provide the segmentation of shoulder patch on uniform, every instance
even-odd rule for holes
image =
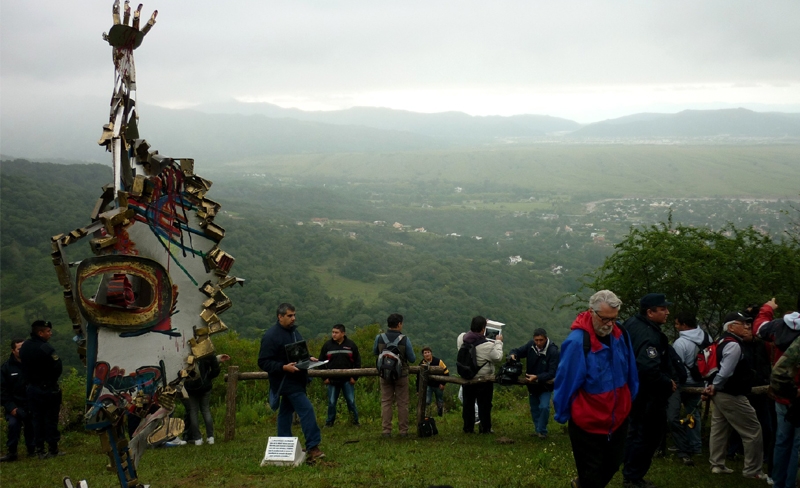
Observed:
[[[647,356],[652,359],[656,358],[658,355],[657,349],[654,347],[648,347],[646,350]]]
[[[58,355],[56,354],[52,354],[52,356],[51,356],[54,361],[58,361],[59,359]]]

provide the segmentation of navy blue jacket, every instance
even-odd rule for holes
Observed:
[[[508,355],[513,355],[519,360],[526,359],[526,374],[531,375],[537,375],[537,382],[529,383],[527,386],[530,393],[539,393],[545,391],[554,391],[554,386],[553,381],[555,378],[560,357],[558,346],[551,341],[543,353],[536,352],[534,340],[530,340],[529,342],[519,348],[512,350]]]
[[[289,329],[284,329],[277,320],[274,326],[264,332],[261,342],[258,364],[261,369],[269,374],[270,389],[277,392],[283,380],[282,394],[300,392],[305,392],[308,380],[307,370],[303,370],[293,373],[285,373],[281,367],[290,363],[285,349],[285,345],[304,340],[297,330],[297,326],[293,326]]]
[[[62,362],[56,353],[55,349],[46,341],[37,335],[31,333],[31,338],[25,341],[21,347],[20,352],[20,357],[24,375],[29,384],[34,385],[43,389],[56,389],[58,386],[58,380],[62,373]]]
[[[21,363],[12,355],[0,368],[0,402],[8,415],[16,408],[20,408],[27,410],[26,404],[27,386],[27,382],[24,377]]]

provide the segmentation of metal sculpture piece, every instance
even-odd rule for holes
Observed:
[[[121,11],[118,0],[112,6],[113,26],[103,37],[112,48],[115,77],[108,122],[98,143],[113,154],[113,182],[105,187],[93,210],[90,225],[52,237],[52,257],[58,279],[64,290],[64,303],[73,325],[78,351],[87,366],[86,429],[96,431],[123,488],[141,487],[135,470],[146,446],[161,444],[183,433],[183,420],[170,418],[177,397],[183,393],[183,381],[194,376],[197,360],[215,353],[209,336],[228,329],[218,316],[232,306],[223,289],[245,281],[228,274],[235,259],[218,246],[226,232],[213,221],[221,206],[205,196],[213,183],[195,174],[193,159],[163,157],[139,136],[135,67],[133,53],[156,22],[157,10],[140,30],[141,4],[132,14],[128,0]],[[94,256],[71,264],[64,251],[67,247],[87,237]],[[125,426],[138,425],[128,443]]]

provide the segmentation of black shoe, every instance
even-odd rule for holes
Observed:
[[[332,422],[326,422],[325,425],[325,427],[333,427],[334,423]]]
[[[682,457],[680,458],[684,466],[695,466],[695,464],[693,460],[690,457],[686,456],[687,457]]]
[[[439,417],[442,417],[443,415],[443,407],[438,407],[437,409],[437,413]]]
[[[18,456],[17,453],[9,453],[4,456],[0,457],[0,462],[13,462],[18,460]]]

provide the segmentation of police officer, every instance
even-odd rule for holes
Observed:
[[[20,351],[23,339],[15,339],[10,342],[12,353],[7,361],[0,368],[0,400],[5,412],[5,417],[8,425],[7,452],[5,456],[0,457],[0,462],[12,462],[17,460],[17,448],[23,428],[29,457],[35,454],[33,427],[26,400],[27,392],[27,382],[25,381],[20,360]]]
[[[62,392],[57,382],[62,372],[62,362],[55,350],[48,342],[52,335],[52,323],[38,319],[31,326],[31,337],[22,344],[20,355],[24,375],[29,384],[27,390],[27,399],[33,422],[36,454],[41,459],[45,459],[63,454],[58,451],[58,443],[60,439],[60,434],[58,430],[58,416],[62,399]],[[45,441],[48,445],[48,452],[44,450]]]
[[[640,299],[640,313],[626,320],[624,327],[629,333],[636,361],[639,379],[639,392],[633,403],[630,418],[630,425],[625,447],[625,455],[623,473],[625,488],[650,488],[655,486],[643,479],[649,469],[656,450],[660,444],[667,424],[666,410],[669,397],[677,388],[673,373],[668,340],[660,328],[667,320],[670,304],[663,293],[650,293]]]

